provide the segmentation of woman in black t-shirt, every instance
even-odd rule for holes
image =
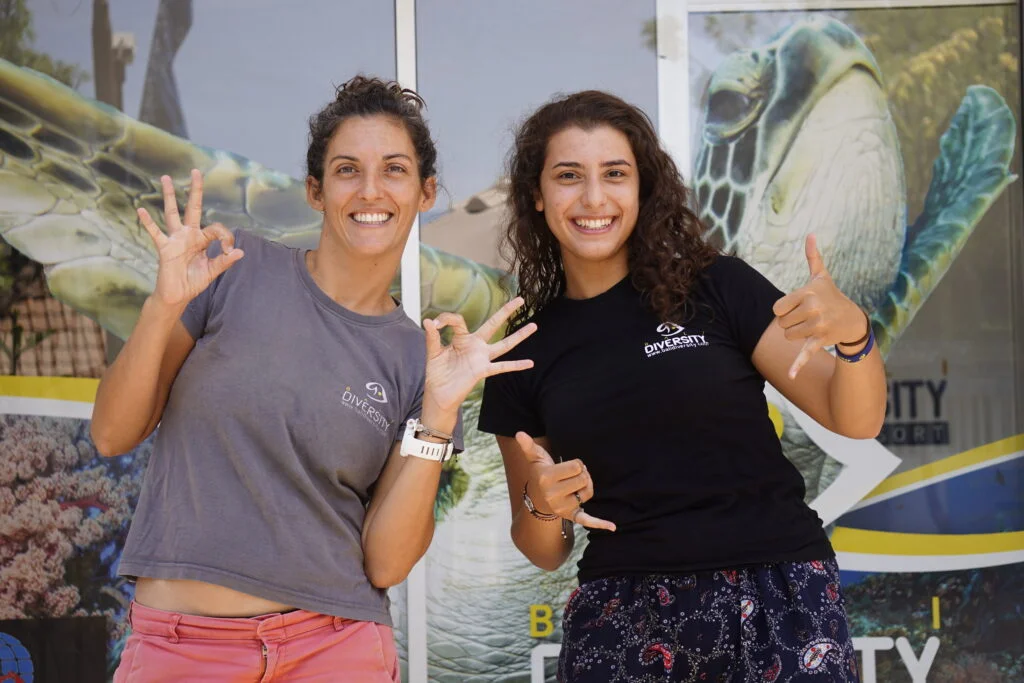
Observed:
[[[479,429],[496,434],[506,467],[516,545],[536,566],[553,571],[568,559],[573,546],[573,521],[591,529],[579,569],[580,586],[565,607],[559,673],[560,681],[765,681],[784,680],[857,681],[857,671],[833,552],[817,515],[805,504],[803,478],[783,454],[763,394],[765,380],[826,428],[849,437],[872,438],[881,428],[886,400],[884,370],[866,314],[836,288],[811,237],[807,239],[808,284],[786,296],[746,263],[708,247],[677,170],[644,113],[614,96],[590,90],[558,99],[537,110],[519,129],[510,161],[509,223],[506,236],[525,306],[512,320],[512,330],[534,321],[538,331],[506,357],[533,359],[533,370],[487,379]]]

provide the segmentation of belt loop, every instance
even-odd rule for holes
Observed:
[[[182,614],[172,614],[170,622],[168,626],[170,643],[179,643],[179,637],[177,632],[177,628],[182,618]]]
[[[333,618],[333,624],[335,631],[341,631],[344,627],[345,620],[339,617],[335,616]]]
[[[134,626],[132,620],[132,614],[134,609],[135,603],[133,599],[129,605],[127,612],[127,621],[130,629],[134,631]]]

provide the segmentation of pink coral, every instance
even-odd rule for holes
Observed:
[[[76,613],[105,614],[102,610],[82,610],[79,587],[68,584],[65,575],[66,562],[81,553],[95,551],[115,538],[131,516],[131,502],[138,496],[138,481],[127,474],[114,479],[100,462],[90,443],[83,437],[80,420],[21,416],[0,416],[0,495],[0,618],[55,617]]]

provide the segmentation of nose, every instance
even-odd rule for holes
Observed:
[[[582,199],[583,206],[589,209],[601,207],[605,202],[604,192],[600,178],[592,178],[587,180]]]
[[[365,201],[372,201],[380,198],[380,181],[376,174],[371,173],[367,173],[362,176],[363,181],[359,190],[359,198]]]

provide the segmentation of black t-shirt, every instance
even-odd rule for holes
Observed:
[[[555,460],[582,459],[594,480],[595,497],[584,506],[590,514],[616,523],[617,531],[589,530],[589,543],[578,566],[580,582],[607,576],[666,573],[742,566],[765,562],[822,560],[833,554],[819,518],[804,502],[805,487],[800,473],[784,456],[765,402],[764,380],[750,360],[753,350],[773,318],[772,305],[783,294],[753,268],[735,257],[721,256],[701,275],[691,295],[688,317],[682,326],[659,321],[627,278],[600,295],[583,301],[558,298],[536,314],[537,332],[504,357],[533,359],[533,369],[491,377],[486,381],[479,421],[479,430],[511,437],[518,431],[548,437]]]

